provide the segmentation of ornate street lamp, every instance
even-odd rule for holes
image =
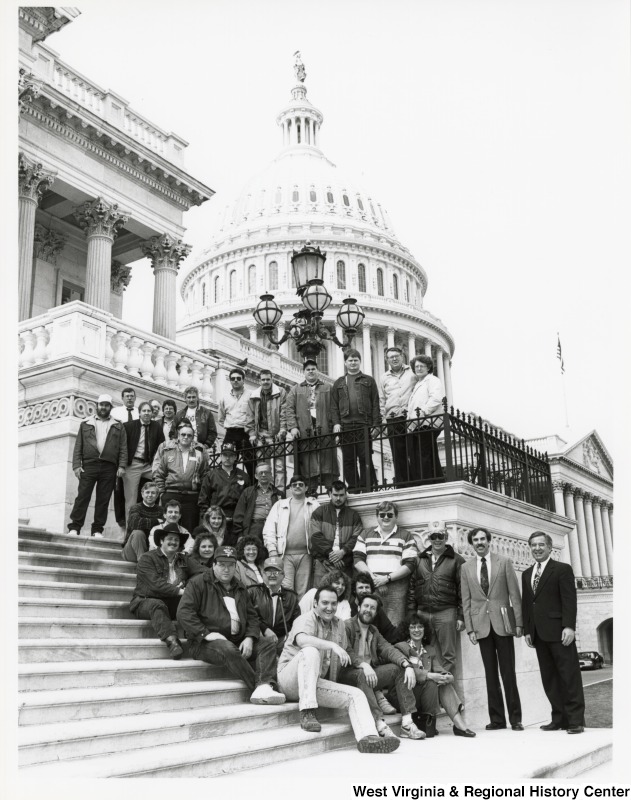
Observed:
[[[345,339],[342,343],[322,322],[324,313],[332,301],[332,297],[324,285],[324,266],[327,255],[307,242],[300,251],[293,251],[291,262],[298,294],[304,307],[296,312],[284,335],[279,340],[275,334],[275,329],[282,316],[282,312],[271,294],[262,294],[253,314],[255,320],[271,343],[278,346],[291,337],[295,340],[298,351],[303,358],[315,358],[325,346],[325,341],[330,340],[343,349],[351,346],[355,335],[365,316],[356,299],[348,297],[344,300],[336,318],[345,335]]]

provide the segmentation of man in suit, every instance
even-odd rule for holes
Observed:
[[[517,578],[511,561],[507,557],[489,553],[491,535],[485,528],[475,528],[468,533],[468,540],[476,552],[476,556],[461,566],[461,589],[465,627],[472,645],[479,645],[485,672],[490,723],[485,726],[487,730],[506,729],[506,718],[499,678],[501,674],[509,720],[513,731],[523,731],[521,707],[515,672],[515,653],[513,636],[521,637],[523,632],[520,594]]]
[[[529,538],[529,546],[536,563],[522,573],[522,607],[525,637],[527,645],[536,649],[544,689],[552,708],[552,722],[540,727],[546,731],[565,729],[572,735],[584,732],[584,695],[575,638],[577,607],[577,598],[574,575],[570,565],[551,559],[553,541],[550,536],[540,531],[535,531]]]
[[[135,406],[136,402],[136,393],[133,387],[127,386],[122,389],[121,393],[121,397],[123,405],[113,408],[111,412],[111,418],[122,423],[134,421],[139,419],[139,415],[138,410]],[[116,522],[124,531],[126,524],[126,504],[122,478],[117,478],[114,491],[114,510]]]
[[[153,410],[150,402],[142,402],[138,407],[139,419],[124,423],[127,438],[128,452],[126,472],[122,479],[125,498],[125,517],[127,521],[131,507],[137,503],[139,485],[142,478],[152,481],[152,463],[159,446],[164,440],[164,435],[161,423],[152,419],[153,415]]]

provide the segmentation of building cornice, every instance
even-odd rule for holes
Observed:
[[[613,480],[599,475],[583,465],[563,455],[555,455],[549,456],[549,460],[551,468],[557,464],[563,464],[568,466],[590,479],[602,484],[613,490]]]
[[[183,298],[188,285],[204,272],[222,264],[236,259],[269,253],[291,252],[299,242],[303,242],[308,239],[324,250],[334,250],[344,246],[360,255],[365,255],[407,268],[413,276],[421,283],[423,296],[427,289],[428,279],[422,266],[410,255],[395,252],[385,244],[372,242],[365,243],[352,238],[341,236],[337,238],[321,236],[306,229],[304,225],[296,225],[296,236],[286,235],[282,238],[244,244],[218,251],[190,269],[183,279],[180,289]]]
[[[64,8],[50,7],[18,7],[20,26],[29,33],[34,43],[42,41],[69,23],[81,13],[77,8],[68,7]]]
[[[38,97],[22,111],[23,117],[32,119],[35,124],[42,125],[61,137],[65,138],[160,194],[187,211],[192,205],[200,205],[214,194],[213,190],[193,178],[176,166],[115,127],[69,99],[49,85],[43,84]]]

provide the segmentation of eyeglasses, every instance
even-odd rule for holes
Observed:
[[[189,434],[181,433],[178,435],[182,438],[191,438],[191,440],[194,436],[194,434]]]
[[[381,512],[377,515],[382,519],[391,519],[395,516],[393,512]]]
[[[292,487],[301,488],[305,487],[306,485],[304,482],[300,481],[296,481],[291,484]]]
[[[231,378],[230,376],[230,381],[241,381],[244,379],[240,376],[232,376]]]
[[[429,536],[430,540],[443,540],[446,538],[445,534],[439,533],[435,533]]]

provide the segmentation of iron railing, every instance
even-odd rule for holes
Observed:
[[[320,428],[309,429],[300,438],[245,448],[241,451],[243,464],[250,472],[261,459],[276,466],[276,471],[298,472],[306,477],[312,491],[319,493],[326,490],[339,463],[350,492],[377,491],[458,481],[465,481],[548,510],[555,510],[548,457],[515,438],[490,426],[480,418],[449,409],[445,406],[443,413],[414,419],[395,417],[378,426],[345,427],[338,433],[322,433]],[[208,454],[211,466],[219,464],[219,448]]]

